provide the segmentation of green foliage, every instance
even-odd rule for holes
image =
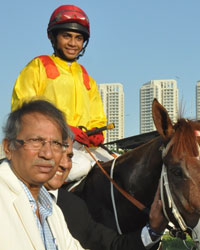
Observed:
[[[184,243],[181,239],[172,237],[168,234],[165,234],[162,239],[162,250],[182,250],[187,249],[184,244]],[[190,237],[188,236],[187,235],[186,242],[187,246],[191,248],[193,245],[193,243]]]

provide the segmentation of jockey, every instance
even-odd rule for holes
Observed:
[[[94,161],[85,149],[85,145],[91,149],[92,153],[94,153],[98,160],[102,160],[106,161],[112,159],[111,155],[97,145],[104,143],[104,136],[102,132],[94,135],[88,136],[83,130],[78,127],[83,126],[88,130],[92,130],[106,125],[106,119],[100,95],[98,91],[97,85],[93,78],[88,75],[84,67],[77,62],[80,56],[83,56],[90,37],[90,26],[88,17],[83,10],[73,5],[62,5],[55,10],[51,15],[47,30],[48,38],[50,39],[54,52],[51,56],[45,55],[35,57],[21,72],[17,79],[13,89],[11,105],[13,110],[17,109],[23,101],[34,97],[43,98],[52,102],[64,113],[67,121],[75,135],[75,140],[73,148],[74,153],[73,162],[73,169],[70,173],[68,180],[72,181],[87,175],[89,171],[94,164]]]

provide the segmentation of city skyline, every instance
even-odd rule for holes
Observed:
[[[198,114],[197,106],[200,105],[199,102],[200,104],[200,95],[199,93],[199,99],[197,99],[197,94],[198,90],[200,94],[200,91],[200,80],[197,80],[194,87],[195,91],[194,97],[195,103],[194,114],[192,118],[191,116],[188,118],[195,119],[200,119],[200,110],[199,112]],[[181,112],[185,113],[186,111],[184,107],[184,103],[182,103],[182,98],[178,104],[178,111],[180,107],[181,111]],[[140,124],[139,122],[138,127],[139,132],[133,135],[141,134],[139,133],[141,133],[140,128]],[[1,130],[0,133],[1,139],[3,138],[3,134]],[[5,123],[5,118],[3,122],[2,120],[2,127],[3,127]],[[124,135],[125,133],[126,127],[124,123]],[[151,80],[148,82],[153,81],[159,81],[159,79],[155,80]],[[186,112],[191,114],[192,113],[191,110],[188,112]],[[138,95],[140,95],[140,90],[139,88],[139,92]],[[140,88],[141,88],[144,84],[143,85],[142,83]],[[124,111],[126,107],[125,106],[124,104]],[[140,117],[140,111],[139,113],[139,119]],[[132,136],[130,135],[128,136],[124,136],[127,137]],[[101,85],[101,83],[97,84],[100,85]],[[176,80],[177,84],[178,86],[178,83]],[[122,85],[123,87],[123,84]],[[125,96],[125,93],[124,94]],[[140,110],[140,107],[139,108]],[[125,114],[124,115],[125,117]]]

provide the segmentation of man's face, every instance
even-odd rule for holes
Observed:
[[[62,151],[59,152],[52,150],[50,143],[46,142],[40,149],[29,149],[28,144],[20,145],[17,141],[15,149],[9,147],[9,143],[5,138],[4,143],[4,149],[7,155],[7,158],[10,160],[12,169],[16,176],[26,184],[28,188],[41,185],[48,181],[55,173],[63,153]],[[17,139],[25,140],[38,138],[43,139],[47,141],[51,141],[53,140],[62,143],[62,136],[61,131],[57,123],[47,116],[36,112],[23,115],[21,122],[21,131],[17,134]]]
[[[72,147],[73,143],[71,139],[69,137],[67,141],[67,142],[69,146],[67,148],[65,152],[64,152],[62,157],[58,168],[55,174],[52,179],[49,180],[45,185],[45,187],[49,190],[55,190],[61,187],[66,179],[72,167],[72,160],[73,154]]]
[[[72,61],[78,56],[81,51],[83,47],[84,38],[82,34],[74,32],[66,31],[60,31],[57,36],[57,49],[59,54],[59,50],[61,50],[64,56],[71,61]]]

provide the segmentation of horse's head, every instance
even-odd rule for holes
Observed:
[[[200,249],[200,181],[200,152],[199,148],[200,138],[200,122],[188,120],[182,118],[174,125],[173,125],[165,108],[155,99],[153,102],[152,112],[155,125],[163,140],[163,168],[161,176],[161,195],[164,205],[164,213],[168,220],[174,223],[175,226],[183,231],[188,232],[196,243],[198,249]]]

